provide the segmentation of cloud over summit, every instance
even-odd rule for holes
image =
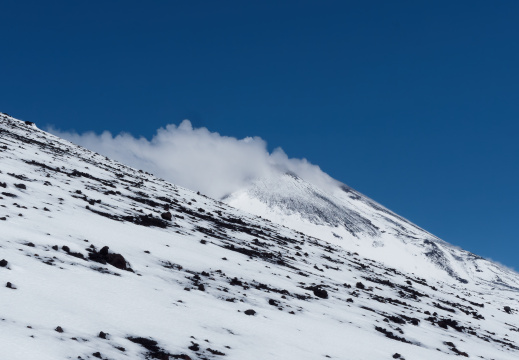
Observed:
[[[221,135],[206,128],[194,128],[189,120],[185,120],[179,125],[170,124],[163,128],[159,128],[151,140],[142,137],[137,138],[125,132],[115,136],[106,131],[101,134],[90,132],[80,134],[73,132],[65,132],[50,128],[49,132],[133,167],[145,170],[176,184],[208,195],[219,199],[245,186],[253,180],[289,171],[312,183],[323,186],[334,181],[317,166],[311,164],[305,159],[289,158],[280,147],[269,153],[267,149],[267,143],[259,137],[248,137],[241,139]]]

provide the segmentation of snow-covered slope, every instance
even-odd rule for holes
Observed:
[[[249,214],[108,159],[37,129],[34,125],[0,115],[0,359],[328,359],[448,359],[460,356],[488,359],[516,359],[519,355],[518,291],[484,281],[461,282],[439,270],[423,276],[404,271],[329,242]],[[339,222],[349,234],[372,238],[386,229],[377,222],[364,222],[365,213],[350,211],[347,221],[330,210],[323,219]],[[382,209],[378,211],[406,228],[405,236],[422,231]],[[415,266],[424,266],[422,257],[416,255]],[[344,198],[361,196],[349,189]],[[322,209],[325,198],[311,206]]]
[[[279,175],[254,181],[250,186],[234,193],[224,199],[230,205],[295,229],[343,247],[397,268],[402,271],[411,272],[423,277],[433,277],[449,282],[449,277],[461,283],[473,282],[477,284],[485,283],[490,286],[503,287],[519,290],[519,283],[517,273],[446,243],[438,238],[342,183],[337,182],[325,188],[318,187],[293,174],[279,172]]]

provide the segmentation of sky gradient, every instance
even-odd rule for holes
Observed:
[[[159,128],[189,119],[195,127],[238,138],[257,135],[267,142],[269,151],[280,146],[290,158],[306,158],[328,174],[358,190],[448,242],[518,269],[519,177],[519,1],[324,1],[149,1],[55,1],[6,1],[1,2],[0,110],[18,118],[36,122],[41,129],[51,125],[61,130],[127,132],[150,139]]]

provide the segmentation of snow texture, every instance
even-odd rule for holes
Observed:
[[[336,194],[329,194],[289,174],[273,178],[236,193],[226,200],[243,208],[250,201],[250,211],[269,216],[261,218],[121,164],[42,131],[34,125],[0,114],[0,359],[10,359],[418,359],[452,359],[457,356],[487,359],[516,359],[519,355],[517,274],[467,252],[452,247],[349,188],[339,187]]]

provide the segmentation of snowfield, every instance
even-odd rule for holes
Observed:
[[[335,194],[321,193],[296,177],[284,175],[273,184],[257,185],[225,200],[263,216],[258,217],[121,164],[49,134],[28,123],[0,114],[0,359],[239,359],[452,359],[458,356],[485,359],[515,359],[519,358],[518,274],[445,243],[350,189]],[[272,187],[286,189],[278,194]]]

